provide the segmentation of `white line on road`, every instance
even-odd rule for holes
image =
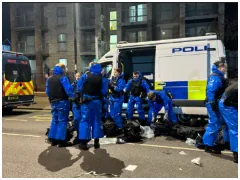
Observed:
[[[2,133],[3,135],[16,136],[20,136],[29,137],[40,138],[41,136],[32,135],[20,134],[6,133]]]
[[[126,144],[132,145],[136,145],[148,147],[152,147],[161,148],[170,149],[185,150],[193,151],[204,152],[203,150],[192,148],[179,147],[169,146],[154,145],[152,144],[138,144],[132,143],[128,143]],[[39,138],[42,136],[30,135],[18,134],[6,133],[2,133],[3,135],[18,136],[33,137]],[[228,151],[222,151],[223,154],[232,154],[232,152]]]
[[[14,119],[10,118],[6,118],[2,120],[11,121],[24,121],[25,122],[29,120]]]
[[[195,151],[204,152],[204,150],[191,148],[180,147],[168,146],[155,145],[149,144],[141,144],[129,143],[127,144],[133,145],[137,145],[149,147],[154,147],[161,148],[170,149],[185,150]],[[227,154],[232,154],[232,152],[226,151],[222,151],[222,153]]]
[[[37,119],[34,121],[41,122],[50,122],[52,120],[45,120]]]

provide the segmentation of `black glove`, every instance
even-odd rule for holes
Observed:
[[[211,102],[210,104],[213,111],[217,111],[217,103],[215,102]]]

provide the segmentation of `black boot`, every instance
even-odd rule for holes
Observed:
[[[216,146],[211,147],[206,145],[205,148],[205,152],[210,153],[217,154],[221,154],[221,150]]]
[[[233,152],[233,156],[234,160],[233,159],[234,163],[238,163],[238,152]]]
[[[79,149],[81,150],[85,150],[83,151],[88,150],[87,144],[88,140],[79,140]]]
[[[99,139],[94,139],[94,148],[96,149],[100,148],[100,146]]]
[[[63,141],[59,141],[58,146],[59,148],[64,147],[68,147],[72,145],[72,143],[71,142]]]
[[[51,145],[51,146],[55,146],[58,145],[58,141],[54,139],[50,139]]]
[[[77,138],[76,137],[73,141],[73,145],[76,145],[80,143],[80,140]]]

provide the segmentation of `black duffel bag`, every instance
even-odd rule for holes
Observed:
[[[131,142],[136,142],[141,140],[142,139],[141,135],[141,131],[140,124],[138,120],[127,120],[124,124],[123,129],[124,127],[124,133],[126,140],[126,141]]]
[[[117,134],[117,129],[115,124],[112,119],[107,119],[103,124],[104,135],[106,135],[106,137],[115,137]]]
[[[199,135],[202,136],[205,132],[205,131],[204,127],[192,127],[180,125],[175,125],[171,130],[170,135],[174,137],[179,139],[186,140],[187,138],[196,139]]]

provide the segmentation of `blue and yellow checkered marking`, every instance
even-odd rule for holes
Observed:
[[[174,99],[178,99],[195,100],[205,100],[206,94],[206,90],[207,80],[198,80],[194,81],[182,81],[164,82],[166,83],[165,86],[159,85],[160,84],[164,83],[162,82],[155,82],[155,90],[161,90],[163,89],[170,92],[173,96]]]

